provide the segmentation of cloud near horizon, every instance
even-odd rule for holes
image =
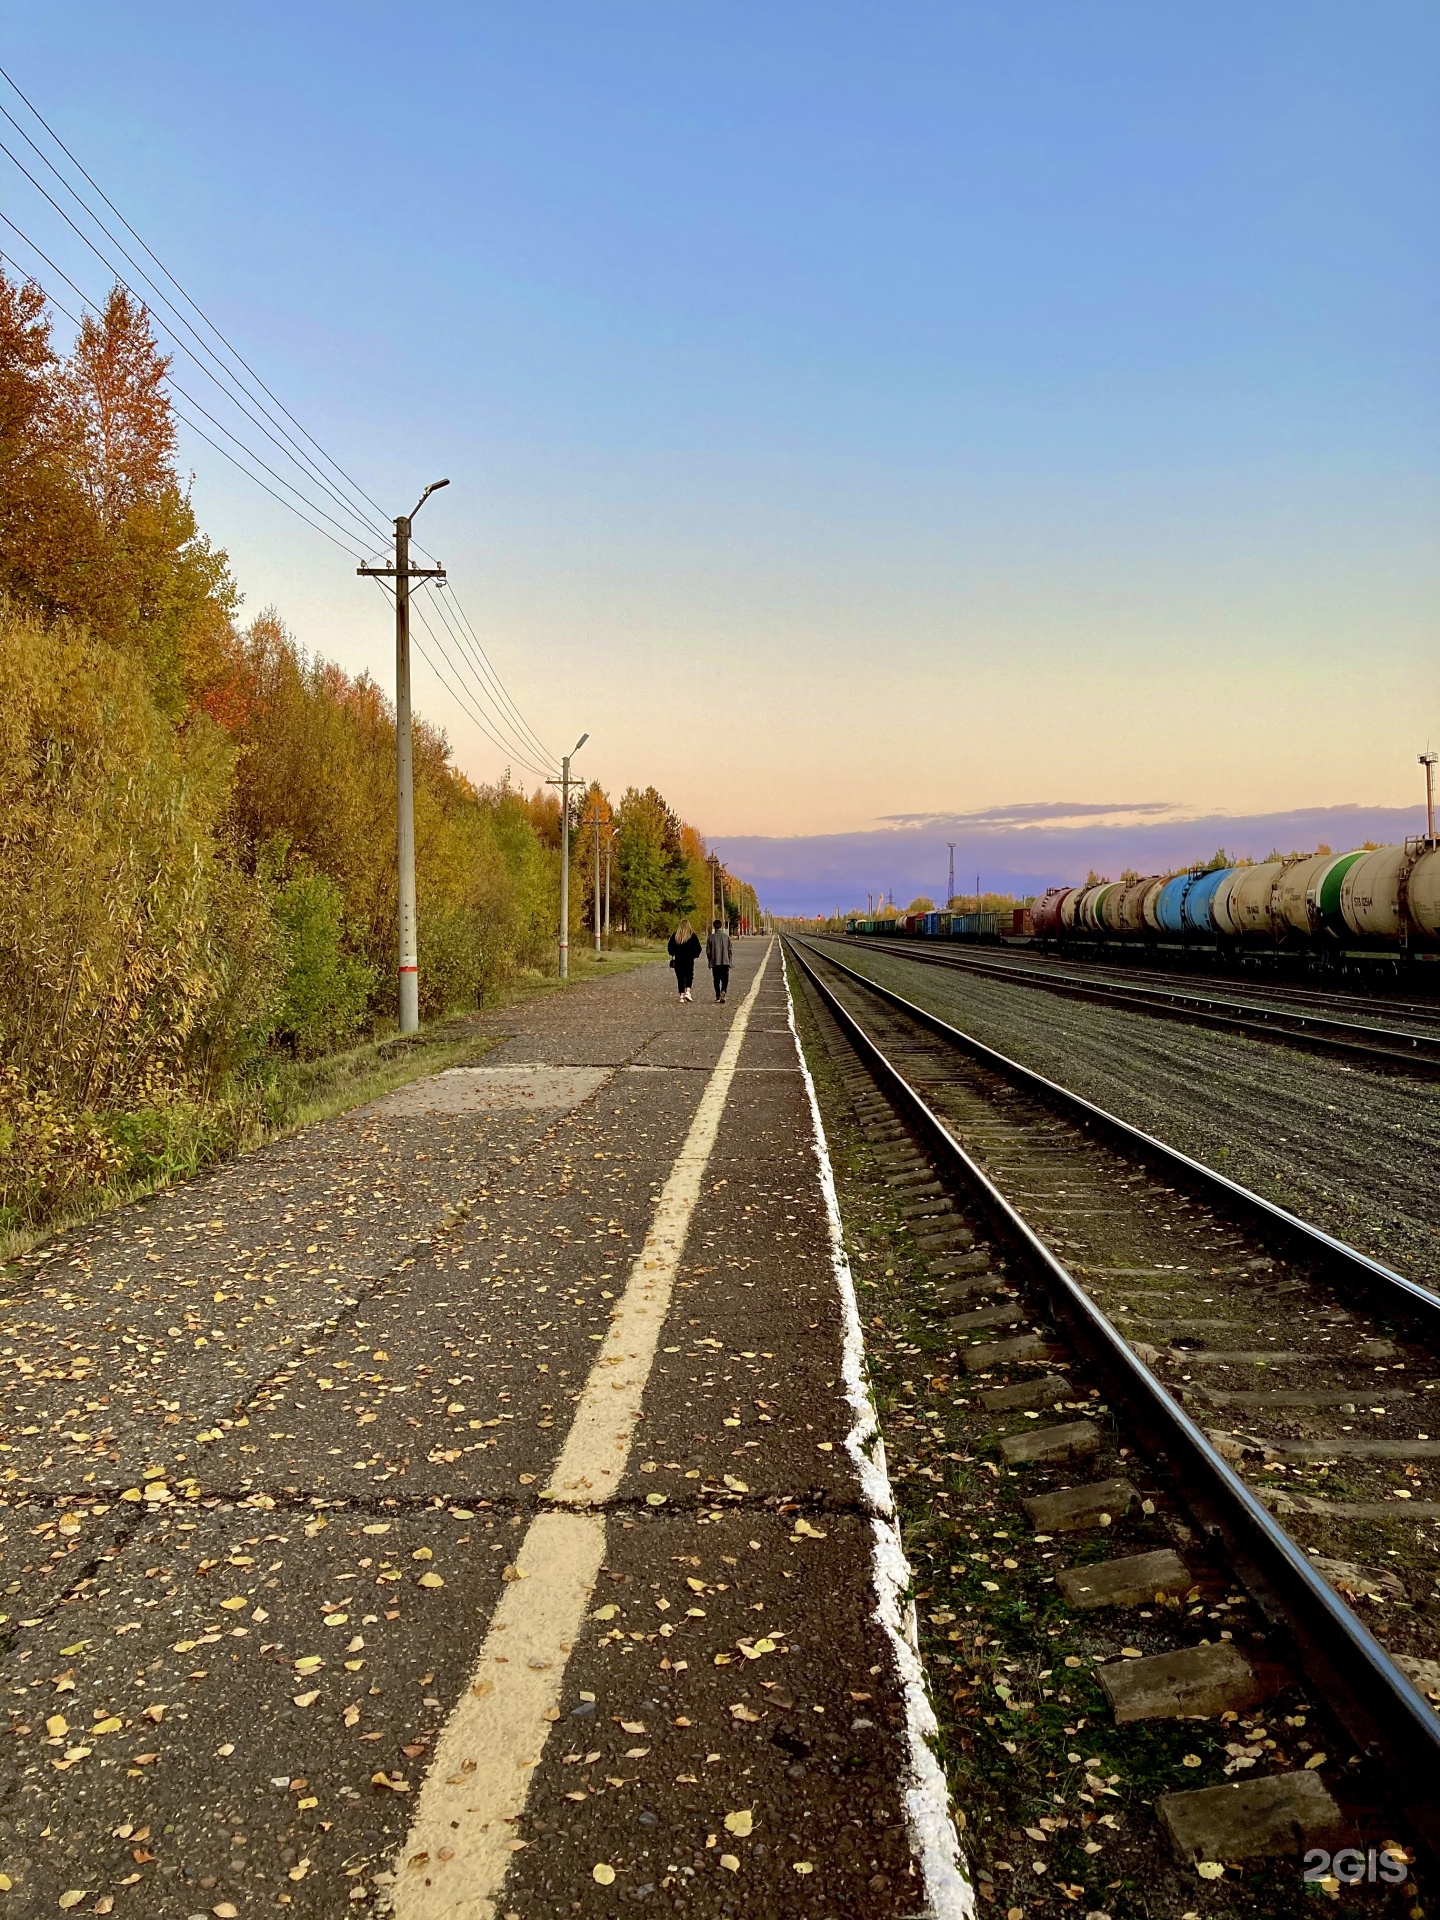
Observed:
[[[786,837],[724,836],[716,843],[731,870],[755,885],[767,910],[782,914],[815,914],[863,908],[867,895],[892,894],[900,905],[923,893],[939,900],[946,884],[949,839],[954,839],[957,891],[973,891],[977,874],[983,890],[1028,895],[1057,884],[1078,883],[1091,868],[1102,874],[1173,871],[1210,856],[1220,846],[1236,857],[1263,858],[1272,851],[1310,851],[1326,844],[1338,851],[1370,841],[1393,842],[1424,831],[1423,810],[1364,806],[1358,804],[1261,814],[1177,813],[1162,802],[1123,808],[1035,803],[974,814],[922,816],[858,833]]]

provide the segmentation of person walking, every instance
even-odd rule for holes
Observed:
[[[727,999],[730,969],[732,962],[732,947],[731,936],[720,920],[715,919],[706,942],[706,957],[711,970],[716,1002],[724,1004]]]
[[[691,1001],[695,964],[701,952],[701,945],[687,918],[681,921],[667,943],[670,967],[674,970],[679,997],[683,1001]]]

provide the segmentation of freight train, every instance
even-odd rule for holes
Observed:
[[[1156,952],[1177,947],[1243,956],[1264,951],[1309,956],[1401,956],[1440,958],[1440,840],[1419,837],[1402,844],[1157,875],[1050,888],[1025,909],[1010,915],[929,913],[847,922],[849,933],[1019,941],[1051,947],[1132,946]]]

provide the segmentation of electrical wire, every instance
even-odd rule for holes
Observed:
[[[306,461],[312,470],[316,463],[307,460],[309,456],[299,457],[247,406],[245,398],[235,392],[229,382],[232,378],[226,369],[224,379],[215,374],[187,343],[176,335],[173,323],[167,326],[162,312],[158,317],[169,334],[173,344],[193,363],[202,375],[210,380],[267,439],[302,473],[310,480],[311,474],[307,472]],[[130,284],[101,249],[96,245],[72,217],[36,178],[5,142],[0,139],[0,153],[4,154],[103,265],[108,273],[113,274],[118,284],[126,289],[142,308],[154,315],[154,306]],[[322,475],[318,475],[318,483],[334,503],[356,520],[367,535],[374,537],[377,531],[367,516],[357,509]],[[222,365],[208,348],[203,348],[211,359],[215,359],[217,367]],[[130,257],[121,246],[119,250],[128,261]],[[137,277],[149,278],[137,269]],[[172,303],[166,301],[165,305],[173,309]],[[189,327],[181,315],[181,323]],[[0,107],[0,114],[4,114],[4,109]]]
[[[446,581],[435,581],[436,591],[432,605],[466,662],[473,680],[477,666],[481,674],[476,683],[493,715],[496,727],[514,740],[516,751],[532,758],[537,755],[552,766],[555,757],[533,732],[514,706],[483,652],[471,639],[447,603],[450,597],[443,592]]]
[[[214,323],[117,207],[7,71],[0,66],[0,76],[150,259],[207,327],[265,394],[355,493],[385,519],[385,511],[283,404],[233,344]],[[23,133],[8,112],[5,117]]]
[[[276,492],[226,449],[211,439],[171,401],[172,409],[180,420],[199,438],[219,453],[271,497],[325,538],[355,559],[363,562],[369,556],[348,542],[340,540]],[[0,265],[7,261],[23,274],[30,283],[38,287],[47,302],[78,328],[81,324],[79,318],[73,314],[38,282],[22,262],[0,250]],[[253,458],[257,458],[249,448],[243,448]],[[81,297],[87,305],[91,304],[82,293]],[[66,276],[61,276],[67,279],[67,284],[73,285]],[[280,484],[289,485],[283,480]],[[7,219],[6,224],[13,226]]]
[[[317,484],[333,504],[357,523],[363,538],[389,541],[389,535],[335,485],[249,386],[213,352],[191,323],[14,116],[1,104],[0,113],[84,214],[158,298],[172,320],[159,316],[177,347],[312,486]],[[454,620],[443,597],[436,602],[437,613],[461,655],[458,666],[422,613],[422,620],[462,686],[468,685],[493,715],[493,726],[475,712],[468,698],[449,687],[492,743],[539,774],[555,757],[525,718],[490,661],[453,587]],[[10,75],[0,67],[0,75],[62,153],[223,348],[350,489],[384,519],[384,510],[282,403],[122,213]],[[307,514],[277,492],[173,403],[177,419],[274,499],[353,558],[365,558],[355,549],[356,527],[341,522],[262,457],[169,373],[170,387],[262,471],[310,510]],[[142,308],[154,309],[9,147],[0,140],[1,151]],[[85,307],[96,304],[12,219],[0,212],[0,217],[75,293]],[[175,322],[186,330],[219,372],[220,378],[175,331]],[[45,298],[77,326],[81,323],[46,292]],[[309,515],[316,514],[342,537],[328,531]]]

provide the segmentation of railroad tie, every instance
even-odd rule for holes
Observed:
[[[1007,1284],[1003,1274],[996,1272],[975,1275],[970,1278],[946,1282],[934,1290],[933,1297],[937,1305],[944,1306],[1005,1290]]]
[[[1183,1597],[1196,1591],[1195,1579],[1185,1562],[1173,1549],[1165,1548],[1063,1570],[1056,1574],[1056,1584],[1064,1599],[1077,1610],[1086,1611],[1104,1607],[1129,1607]]]
[[[1127,1479],[1111,1478],[1026,1498],[1022,1504],[1036,1531],[1050,1534],[1079,1531],[1112,1524],[1126,1513],[1133,1502],[1139,1499],[1138,1489]]]
[[[1226,1712],[1244,1713],[1272,1697],[1290,1683],[1290,1674],[1271,1661],[1252,1661],[1230,1641],[1215,1641],[1142,1658],[1110,1661],[1094,1670],[1119,1726],[1143,1719],[1214,1717]]]
[[[981,1373],[999,1365],[1035,1363],[1048,1365],[1068,1359],[1067,1351],[1056,1342],[1038,1333],[1028,1333],[1010,1339],[969,1346],[960,1354],[967,1371]]]
[[[1221,1862],[1268,1856],[1281,1856],[1350,1838],[1350,1825],[1316,1771],[1304,1770],[1156,1797],[1155,1810],[1180,1861],[1189,1867],[1203,1861]]]
[[[1005,1326],[1021,1325],[1027,1319],[1027,1311],[1022,1303],[1017,1299],[949,1316],[944,1323],[944,1333],[954,1336]]]
[[[1005,1387],[982,1390],[979,1396],[982,1407],[988,1411],[1003,1411],[1015,1409],[1029,1409],[1052,1405],[1074,1397],[1074,1390],[1069,1380],[1062,1375],[1048,1374]]]
[[[946,1276],[983,1273],[990,1269],[990,1253],[984,1248],[967,1250],[973,1241],[973,1231],[967,1228],[958,1228],[949,1239],[951,1247],[962,1250],[933,1254],[927,1261],[927,1268],[933,1273]]]
[[[1092,1457],[1100,1452],[1101,1432],[1090,1420],[1080,1420],[1022,1432],[1000,1439],[1000,1455],[1007,1465],[1042,1464]]]

